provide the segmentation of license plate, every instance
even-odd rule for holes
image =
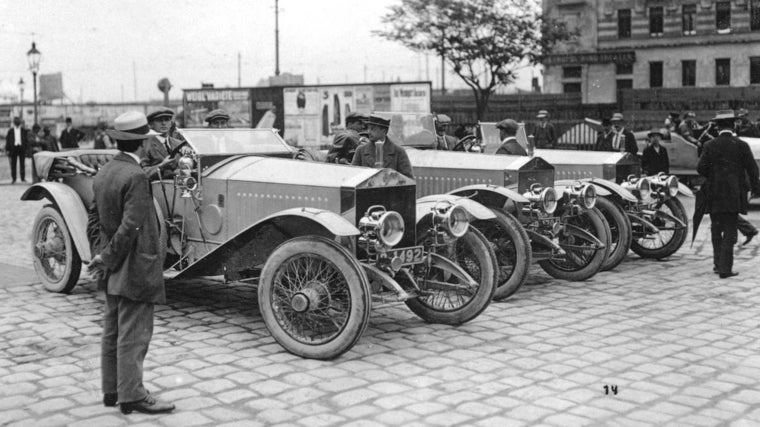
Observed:
[[[424,255],[423,246],[413,246],[415,247],[400,248],[394,249],[387,252],[388,259],[399,258],[403,265],[419,264],[423,261]]]

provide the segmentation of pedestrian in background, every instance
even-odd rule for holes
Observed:
[[[110,139],[106,133],[106,124],[102,122],[98,124],[96,129],[93,148],[96,149],[102,149],[111,148],[113,144]]]
[[[528,154],[525,149],[518,142],[516,138],[516,134],[519,128],[519,126],[517,122],[511,119],[506,119],[497,123],[496,126],[500,133],[500,138],[502,142],[501,146],[496,150],[495,154],[502,154],[528,156]]]
[[[602,130],[598,132],[594,149],[596,151],[611,151],[612,143],[612,138],[614,134],[611,121],[609,118],[603,118],[601,122]]]
[[[172,412],[174,405],[157,401],[143,386],[143,363],[153,334],[154,303],[165,303],[163,268],[165,248],[160,239],[158,216],[152,198],[149,179],[138,163],[146,151],[146,138],[158,134],[149,128],[145,114],[128,111],[115,119],[115,130],[109,130],[109,135],[114,139],[120,152],[97,173],[93,182],[94,200],[89,223],[98,224],[98,238],[94,245],[94,256],[88,268],[97,277],[105,277],[105,303],[102,342],[101,366],[104,406],[114,406],[119,402],[121,413],[128,414],[134,411],[150,414]]]
[[[61,150],[58,144],[57,140],[55,136],[51,134],[50,128],[46,126],[47,127],[43,127],[43,134],[41,138],[42,139],[43,149],[47,151],[57,152]]]
[[[665,129],[653,129],[648,134],[649,143],[643,151],[641,161],[642,169],[646,175],[655,175],[661,172],[669,175],[669,159],[667,151],[664,147],[661,146],[660,141],[664,136]]]
[[[718,136],[705,144],[697,166],[698,173],[706,178],[703,190],[706,197],[706,211],[710,214],[714,269],[721,279],[738,275],[733,270],[733,248],[737,240],[738,213],[746,214],[749,204],[747,194],[751,189],[754,194],[760,194],[759,175],[758,167],[747,143],[734,136],[733,131],[735,115],[728,113],[716,115],[714,121],[719,130]]]
[[[21,182],[25,182],[25,159],[28,146],[28,132],[23,126],[20,117],[14,117],[12,125],[6,135],[5,150],[10,162],[11,175],[13,184],[17,179],[17,175],[16,164],[18,166]]]
[[[38,152],[43,151],[42,137],[40,133],[41,128],[39,124],[35,123],[32,128],[28,135],[28,146],[27,157],[32,158],[33,154]]]
[[[556,140],[556,134],[554,126],[549,121],[549,114],[547,110],[540,110],[536,117],[539,121],[534,130],[534,140],[535,148],[546,148],[551,149],[555,148]]]
[[[634,155],[638,154],[638,148],[635,137],[631,131],[625,128],[623,121],[623,115],[620,113],[614,113],[611,119],[613,135],[611,137],[611,146],[602,151],[628,152]]]
[[[78,129],[73,127],[71,118],[67,117],[65,120],[66,124],[66,128],[63,130],[59,139],[61,148],[79,148],[79,142],[86,136],[83,132]]]

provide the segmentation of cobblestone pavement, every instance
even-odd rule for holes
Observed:
[[[686,246],[667,262],[645,261],[632,254],[614,271],[602,273],[585,282],[557,282],[535,268],[529,284],[506,302],[492,304],[478,319],[459,327],[425,324],[401,304],[376,307],[369,328],[353,350],[333,361],[304,360],[287,353],[272,340],[259,316],[254,288],[241,284],[224,284],[203,278],[167,284],[168,304],[157,307],[155,335],[146,362],[146,386],[155,394],[178,405],[174,414],[155,416],[136,414],[126,416],[101,404],[99,361],[102,296],[86,278],[70,295],[49,294],[38,285],[0,278],[0,425],[147,426],[252,426],[275,425],[313,426],[452,425],[497,426],[543,425],[564,427],[578,425],[760,425],[760,312],[760,289],[757,285],[757,242],[736,251],[737,278],[719,281],[711,272],[711,250],[707,237],[707,220],[693,248]],[[0,186],[2,200],[0,262],[30,269],[27,239],[33,218],[42,203],[17,202],[24,186]],[[760,212],[754,210],[749,219],[760,225]]]

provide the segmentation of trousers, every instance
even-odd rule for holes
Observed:
[[[737,232],[738,213],[711,213],[711,234],[713,250],[714,265],[720,274],[728,274],[732,272],[733,264],[733,250],[737,240]]]
[[[20,146],[15,146],[7,153],[10,163],[12,181],[15,182],[17,177],[16,164],[18,163],[19,170],[21,181],[25,180],[25,154],[23,148]]]
[[[153,332],[154,304],[145,302],[131,300],[120,296],[106,294],[103,331],[101,346],[101,368],[103,393],[118,393],[118,402],[133,402],[143,400],[148,393],[143,385],[143,364]]]

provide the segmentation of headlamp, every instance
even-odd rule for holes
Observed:
[[[394,211],[386,211],[384,206],[376,205],[369,208],[359,222],[359,228],[365,238],[371,240],[375,240],[387,247],[392,247],[398,244],[402,240],[405,228],[403,219],[401,215]]]
[[[557,207],[557,194],[553,187],[542,188],[541,183],[535,183],[530,186],[530,191],[526,192],[523,196],[533,203],[539,203],[543,211],[549,214],[554,213]]]
[[[436,205],[433,209],[433,221],[435,225],[442,226],[448,235],[454,238],[460,238],[468,231],[469,221],[467,212],[463,207],[446,203]]]

